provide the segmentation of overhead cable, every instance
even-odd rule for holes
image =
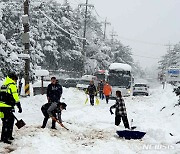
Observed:
[[[85,38],[83,38],[70,33],[57,24],[55,21],[48,16],[42,11],[39,9],[40,13],[41,13],[49,20],[60,29],[67,34],[78,39],[85,40],[87,39]]]

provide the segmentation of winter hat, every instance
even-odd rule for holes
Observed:
[[[14,80],[18,80],[18,76],[13,72],[12,72],[8,74],[8,77]]]
[[[62,106],[62,108],[66,110],[66,106],[67,106],[63,101],[62,103],[61,101],[60,106]]]

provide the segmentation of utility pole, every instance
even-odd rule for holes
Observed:
[[[68,0],[64,0],[64,4],[68,4]]]
[[[29,0],[24,0],[24,15],[22,16],[22,20],[24,29],[24,33],[22,35],[22,43],[23,43],[25,48],[24,49],[24,54],[25,56],[23,57],[25,61],[25,71],[24,75],[25,83],[25,95],[30,95],[29,84],[29,79],[30,81],[29,77],[30,65],[29,50],[30,41],[29,40]]]
[[[117,36],[118,36],[114,31],[114,29],[113,29],[110,35],[111,37],[112,46],[114,43],[114,37]]]
[[[104,25],[104,34],[103,38],[105,41],[106,37],[106,31],[107,25],[111,25],[111,23],[109,22],[107,22],[107,17],[104,22],[102,22]]]
[[[84,62],[83,66],[84,64],[83,69],[83,74],[87,72],[85,72],[86,56],[86,33],[87,23],[87,19],[88,7],[89,7],[93,8],[94,6],[90,4],[88,4],[88,0],[86,0],[86,3],[84,4],[79,4],[79,7],[85,6],[85,13],[84,26],[83,39],[84,37],[83,44],[83,57],[84,55],[83,64]]]
[[[167,45],[164,45],[168,47],[168,50],[167,48],[169,55],[170,53],[170,59],[169,60],[168,67],[170,67],[172,63],[172,57],[171,53],[173,53],[170,51],[174,51],[170,48],[174,45],[169,42]]]

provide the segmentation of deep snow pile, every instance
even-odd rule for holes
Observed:
[[[124,130],[123,124],[119,127],[114,126],[114,115],[110,115],[109,108],[114,102],[112,99],[109,104],[105,104],[105,100],[101,101],[100,105],[91,107],[89,104],[84,104],[86,97],[84,93],[75,89],[64,89],[63,97],[61,101],[67,102],[67,110],[63,112],[62,117],[65,126],[71,130],[66,132],[66,130],[57,125],[57,130],[51,130],[51,119],[48,123],[47,128],[43,129],[40,128],[43,118],[40,109],[42,104],[46,103],[46,95],[40,95],[21,99],[23,109],[23,113],[21,114],[16,113],[20,120],[21,118],[27,123],[26,127],[19,130],[16,127],[14,132],[15,140],[12,146],[0,143],[0,153],[6,153],[11,152],[14,154],[18,153],[19,154],[37,154],[44,153],[42,154],[57,153],[95,153],[99,154],[104,153],[110,154],[123,153],[131,154],[136,153],[152,153],[150,154],[161,153],[165,154],[174,153],[180,153],[180,145],[174,143],[180,141],[180,137],[179,133],[180,127],[178,123],[180,118],[180,107],[174,107],[178,99],[172,91],[172,87],[167,85],[164,91],[161,86],[151,89],[151,95],[147,97],[140,96],[134,97],[129,97],[125,98],[129,121],[133,118],[134,120],[133,125],[137,125],[137,130],[146,131],[147,133],[141,141],[119,139],[116,134],[116,130]]]

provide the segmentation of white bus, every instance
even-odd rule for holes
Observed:
[[[131,72],[132,69],[130,65],[121,63],[112,63],[109,67],[109,71],[108,75],[107,80],[112,87],[112,97],[116,97],[116,91],[119,90],[122,92],[122,96],[130,96],[132,94],[133,78]]]

